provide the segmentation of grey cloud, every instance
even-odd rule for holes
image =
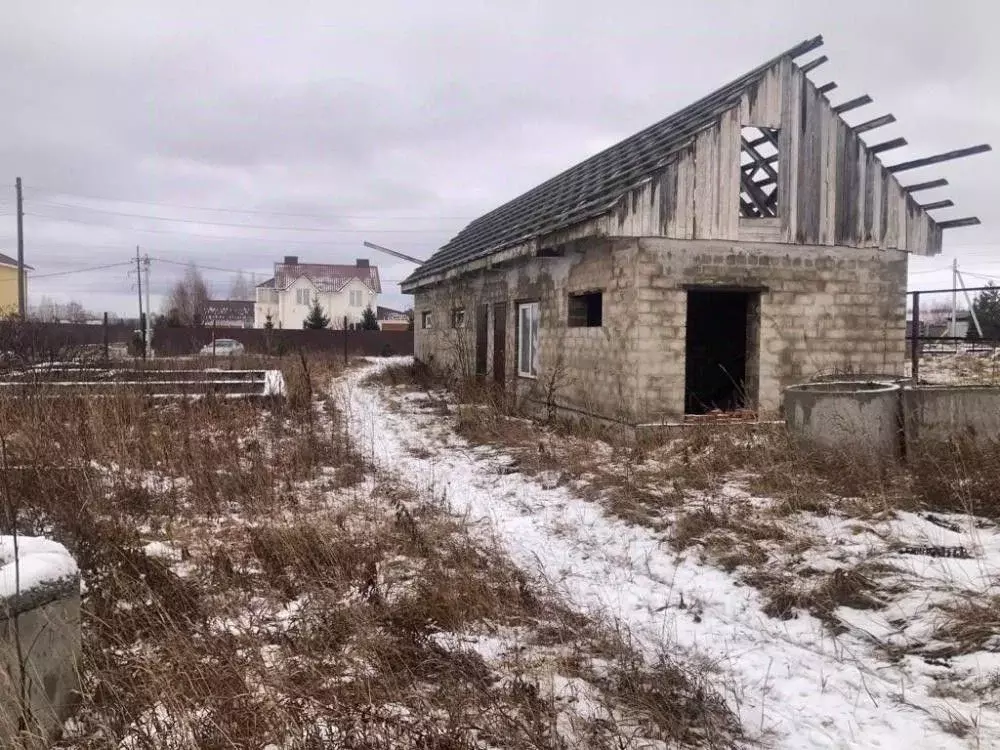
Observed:
[[[328,3],[211,2],[133,3],[129,2],[19,4],[5,10],[7,27],[21,29],[0,39],[0,98],[11,115],[0,120],[0,160],[11,182],[17,173],[25,179],[28,212],[84,218],[89,224],[29,218],[29,258],[41,273],[126,259],[136,243],[166,258],[265,272],[285,252],[316,260],[348,261],[362,254],[365,238],[424,257],[464,224],[456,218],[477,216],[607,145],[672,112],[801,39],[823,32],[830,61],[813,75],[839,82],[834,101],[869,92],[877,103],[856,113],[856,121],[891,110],[900,120],[878,136],[906,136],[911,145],[892,154],[899,159],[989,140],[1000,129],[1000,106],[992,95],[1000,54],[975,3],[842,2],[823,7],[789,6],[780,13],[749,14],[745,3],[552,2]],[[914,180],[946,175],[953,184],[942,193],[959,204],[953,214],[978,213],[985,226],[949,234],[945,240],[985,270],[983,250],[1000,245],[1000,223],[989,198],[1000,192],[994,156],[984,156],[914,173]],[[160,222],[42,206],[42,201],[87,202],[50,191],[169,204],[232,207],[327,216],[318,218],[199,212],[159,205],[98,201],[88,205],[120,212],[239,223],[362,229],[359,234],[229,229],[207,225]],[[89,307],[130,304],[117,275],[97,274],[35,282],[31,292],[84,296]],[[13,246],[8,192],[0,189],[0,251]],[[403,278],[408,269],[379,257],[385,279]],[[158,277],[169,281],[172,268],[163,264]]]

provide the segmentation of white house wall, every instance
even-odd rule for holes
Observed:
[[[268,312],[272,317],[272,322],[275,328],[302,328],[304,321],[308,316],[314,298],[318,298],[325,315],[330,318],[332,328],[342,328],[344,317],[348,318],[348,324],[361,322],[364,309],[368,306],[375,310],[378,303],[378,295],[360,280],[353,279],[339,292],[319,292],[311,281],[303,277],[284,290],[277,290],[278,300],[277,304],[255,303],[255,327],[264,328]],[[362,303],[359,307],[350,305],[350,294],[351,290],[362,292]],[[300,289],[308,291],[308,304],[300,304],[297,300],[297,293]]]

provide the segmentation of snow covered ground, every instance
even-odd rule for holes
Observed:
[[[769,746],[791,748],[959,748],[1000,746],[1000,719],[995,711],[967,698],[935,690],[934,664],[909,655],[890,663],[879,646],[907,629],[883,613],[854,621],[846,634],[836,636],[818,619],[806,614],[785,621],[764,614],[762,595],[730,574],[703,562],[693,552],[674,552],[661,533],[613,518],[599,504],[576,497],[569,489],[501,470],[505,458],[491,449],[474,447],[442,429],[440,416],[420,407],[419,396],[388,401],[386,391],[361,382],[376,369],[401,362],[397,359],[383,359],[347,372],[337,386],[359,447],[382,469],[406,479],[419,491],[448,505],[453,512],[476,521],[485,535],[495,535],[518,566],[555,586],[574,606],[621,622],[651,660],[661,652],[689,664],[710,665],[715,671],[714,684],[740,719],[747,734]],[[909,565],[947,566],[949,575],[993,577],[995,570],[980,563],[911,560]],[[979,678],[1000,671],[1000,655],[979,652],[960,665]],[[926,538],[927,529],[913,518],[902,518],[897,532]],[[979,547],[1000,554],[1000,536],[984,531]]]

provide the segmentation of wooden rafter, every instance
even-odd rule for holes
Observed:
[[[872,98],[866,94],[843,103],[832,108],[835,114],[842,114],[869,104],[873,102]]]
[[[820,94],[825,94],[837,88],[838,84],[832,81],[817,87]]]
[[[828,57],[825,55],[821,55],[815,59],[802,65],[801,68],[802,72],[806,74],[828,61]]]
[[[888,124],[894,123],[896,120],[895,116],[891,114],[887,114],[852,127],[856,133],[861,133],[881,127]]]
[[[887,168],[890,173],[895,173],[918,168],[990,151],[992,147],[987,144],[981,144],[976,146],[960,149],[906,162],[891,166]]]
[[[948,199],[920,205],[923,210],[927,211],[954,206],[953,200]]]
[[[903,190],[910,193],[921,191],[934,188],[946,186],[949,184],[947,179],[941,178],[934,180],[918,183],[908,186],[904,186]]]
[[[965,217],[959,219],[937,222],[937,226],[941,229],[959,228],[962,227],[979,225],[981,222],[978,217]]]
[[[748,160],[740,166],[741,198],[741,216],[752,218],[773,217],[777,215],[777,191],[779,155],[777,151],[777,131],[767,128],[746,128],[741,139],[741,152]],[[774,146],[776,153],[765,155],[759,151],[760,146]]]
[[[755,207],[761,215],[768,215],[768,196],[748,177],[741,172],[741,182],[744,192],[749,196]]]
[[[907,145],[907,140],[901,137],[870,146],[868,148],[869,153],[876,154],[897,148]]]

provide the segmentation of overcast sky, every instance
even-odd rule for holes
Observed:
[[[820,83],[835,79],[834,103],[868,93],[876,102],[847,116],[854,123],[891,111],[899,122],[876,132],[878,142],[904,134],[911,146],[885,155],[888,162],[1000,139],[1000,53],[985,2],[858,2],[775,4],[555,0],[530,2],[281,2],[119,2],[6,3],[0,43],[0,252],[16,253],[13,182],[20,175],[25,185],[26,258],[38,277],[30,283],[30,298],[76,299],[95,311],[135,312],[134,282],[125,266],[71,274],[63,272],[128,261],[137,246],[156,259],[152,266],[153,307],[190,260],[205,268],[215,294],[225,297],[235,268],[267,279],[273,262],[290,253],[307,262],[349,262],[367,255],[381,267],[387,305],[409,304],[396,285],[412,268],[363,249],[365,239],[425,258],[470,220],[602,148],[663,117],[804,39],[822,33],[830,61],[810,75]],[[970,285],[1000,275],[1000,168],[996,152],[907,173],[905,182],[947,176],[951,186],[921,196],[955,200],[939,217],[980,216],[983,226],[946,231],[944,255],[911,261],[911,289],[950,286],[949,263],[956,255]]]

